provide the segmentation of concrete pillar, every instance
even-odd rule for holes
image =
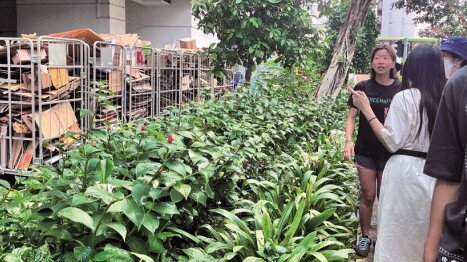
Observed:
[[[61,0],[17,0],[17,33],[36,33],[40,35],[71,30],[81,28],[90,28],[98,33],[110,33],[121,34],[125,33],[125,0],[69,0],[65,1]]]

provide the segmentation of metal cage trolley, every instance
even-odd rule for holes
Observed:
[[[88,101],[90,110],[94,112],[93,120],[90,120],[92,128],[102,128],[106,126],[112,127],[120,123],[126,122],[125,107],[125,71],[126,51],[123,45],[109,43],[107,42],[96,41],[93,45],[93,50],[91,62],[92,64],[92,79],[91,88]]]
[[[70,149],[80,138],[80,132],[86,129],[84,121],[79,115],[80,109],[85,107],[85,95],[88,84],[88,68],[89,46],[81,40],[42,36],[35,40],[16,38],[3,38],[5,45],[0,50],[0,157],[0,170],[4,173],[11,173],[16,174],[27,169],[31,163],[39,165],[45,162],[53,163],[59,159],[62,151]]]

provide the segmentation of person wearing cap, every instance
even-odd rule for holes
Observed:
[[[434,190],[431,207],[429,228],[425,244],[423,262],[443,261],[454,262],[467,261],[467,237],[466,222],[467,200],[467,97],[467,39],[463,37],[451,37],[442,43],[440,48],[443,52],[446,76],[449,80],[443,92],[434,127],[430,145],[424,169],[424,174],[437,179]]]
[[[443,52],[444,61],[445,67],[445,73],[448,80],[450,76],[459,69],[467,65],[467,39],[464,37],[455,36],[447,39],[441,43],[440,48]]]

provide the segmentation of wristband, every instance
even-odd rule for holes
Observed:
[[[373,120],[377,118],[376,116],[374,117],[369,120],[368,119],[368,123],[369,123]]]

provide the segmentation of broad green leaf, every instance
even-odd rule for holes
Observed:
[[[76,247],[73,249],[73,253],[77,260],[85,262],[86,261],[91,261],[92,249],[91,247],[87,246],[78,246],[80,247]]]
[[[43,234],[47,236],[52,236],[57,238],[66,240],[71,241],[73,240],[73,238],[71,234],[65,229],[61,229],[55,228],[56,229],[51,229]]]
[[[154,233],[157,229],[159,226],[160,222],[158,218],[151,212],[144,214],[143,222],[143,226],[147,229],[152,233],[154,234]]]
[[[210,243],[205,249],[206,252],[208,253],[212,253],[216,252],[220,250],[230,250],[232,247],[224,243],[220,242],[212,242],[214,243]]]
[[[188,131],[182,131],[178,132],[178,134],[184,137],[191,139],[193,139],[193,133]]]
[[[121,200],[114,203],[109,207],[108,212],[115,213],[122,213],[124,209],[125,201],[126,200]]]
[[[10,185],[8,181],[0,179],[0,186],[2,186],[8,189],[10,189]]]
[[[175,172],[173,171],[167,171],[169,172],[164,172],[160,175],[160,179],[161,183],[165,184],[166,186],[170,186],[174,185],[178,182],[184,179],[183,178],[183,177]]]
[[[131,192],[132,197],[136,203],[140,205],[143,198],[147,198],[152,187],[148,184],[143,184],[139,182],[135,181],[135,184]]]
[[[271,220],[271,219],[267,210],[264,210],[261,219],[261,223],[262,229],[264,236],[264,238],[268,240],[273,238],[274,230]]]
[[[112,193],[106,190],[102,189],[99,185],[95,185],[95,186],[88,187],[85,192],[85,194],[86,196],[96,198],[102,200],[105,204],[109,204],[117,199]]]
[[[200,190],[196,191],[195,191],[190,194],[190,198],[191,198],[197,202],[198,203],[203,204],[201,205],[206,206],[207,198],[207,196]]]
[[[63,209],[61,209],[58,213],[58,214],[73,221],[77,223],[81,223],[89,228],[93,231],[95,230],[93,219],[84,211],[75,207],[67,207]]]
[[[109,223],[105,225],[113,229],[122,236],[123,240],[125,241],[126,236],[127,232],[127,230],[125,226],[119,223]]]
[[[261,258],[253,257],[252,258],[251,256],[246,258],[241,262],[266,262],[265,260]]]
[[[143,239],[144,236],[141,234],[133,234],[129,236],[126,242],[129,247],[131,252],[141,253],[142,254],[146,254],[150,251],[148,249],[148,244],[146,239]]]
[[[174,190],[175,189],[182,194],[185,199],[187,199],[191,191],[191,186],[186,184],[178,184],[174,186]]]
[[[170,192],[171,201],[175,203],[182,201],[184,198],[184,196],[177,190],[173,188]]]
[[[146,262],[154,262],[154,260],[150,257],[146,255],[137,253],[131,252],[131,254],[137,257],[143,261]]]
[[[280,243],[283,244],[289,243],[290,239],[294,236],[300,224],[303,214],[306,202],[306,198],[302,198],[299,203],[299,205],[292,222],[290,226],[285,235],[285,239]]]
[[[189,155],[190,159],[191,159],[192,163],[196,165],[198,162],[203,161],[207,161],[207,159],[205,158],[200,154],[192,150],[190,150],[188,151]]]
[[[154,209],[157,213],[164,215],[172,215],[179,214],[179,212],[175,204],[173,203],[163,203],[160,202],[155,204]]]
[[[142,207],[135,203],[136,202],[132,199],[125,199],[122,206],[123,208],[123,213],[139,228],[140,228],[144,217],[144,213]]]
[[[311,228],[314,230],[319,226],[325,221],[332,216],[333,216],[336,211],[336,208],[331,208],[329,209],[328,209],[310,219],[311,220],[307,223],[310,229]]]
[[[94,256],[93,261],[110,261],[115,262],[113,261],[119,262],[132,261],[131,257],[128,251],[125,250],[117,247],[112,246],[111,244],[107,244],[104,249],[104,251],[100,252]]]
[[[100,160],[100,161],[96,169],[96,173],[101,184],[102,183],[106,183],[108,178],[110,177],[112,173],[114,168],[114,164],[112,160],[110,159],[106,159],[104,160]]]
[[[317,232],[315,231],[310,233],[303,239],[300,242],[295,248],[292,252],[292,257],[287,261],[294,262],[298,262],[302,261],[303,256],[307,253],[312,246],[312,244],[316,239]],[[323,262],[328,260],[322,260],[318,257],[314,256],[318,259]]]
[[[91,158],[93,159],[89,159],[86,166],[86,172],[89,174],[94,172],[94,170],[95,172],[100,161],[100,159],[96,158]]]
[[[172,230],[172,231],[184,236],[189,239],[198,244],[202,241],[201,240],[195,236],[183,230],[173,227],[167,227],[167,229]]]
[[[138,163],[137,167],[136,165],[135,173],[136,177],[140,177],[144,175],[151,174],[155,174],[156,170],[157,172],[161,166],[161,164],[160,163],[146,162],[141,162],[143,163]]]
[[[166,250],[164,247],[163,243],[157,236],[151,235],[148,239],[149,248],[151,252],[160,253],[162,253],[166,251]]]
[[[73,195],[72,199],[71,206],[79,206],[79,205],[91,203],[96,201],[98,200],[91,199],[86,197],[85,194],[81,193],[76,193],[78,194]]]
[[[171,160],[166,163],[167,168],[183,176],[187,175],[186,174],[185,164],[182,163],[182,162],[174,160]]]

